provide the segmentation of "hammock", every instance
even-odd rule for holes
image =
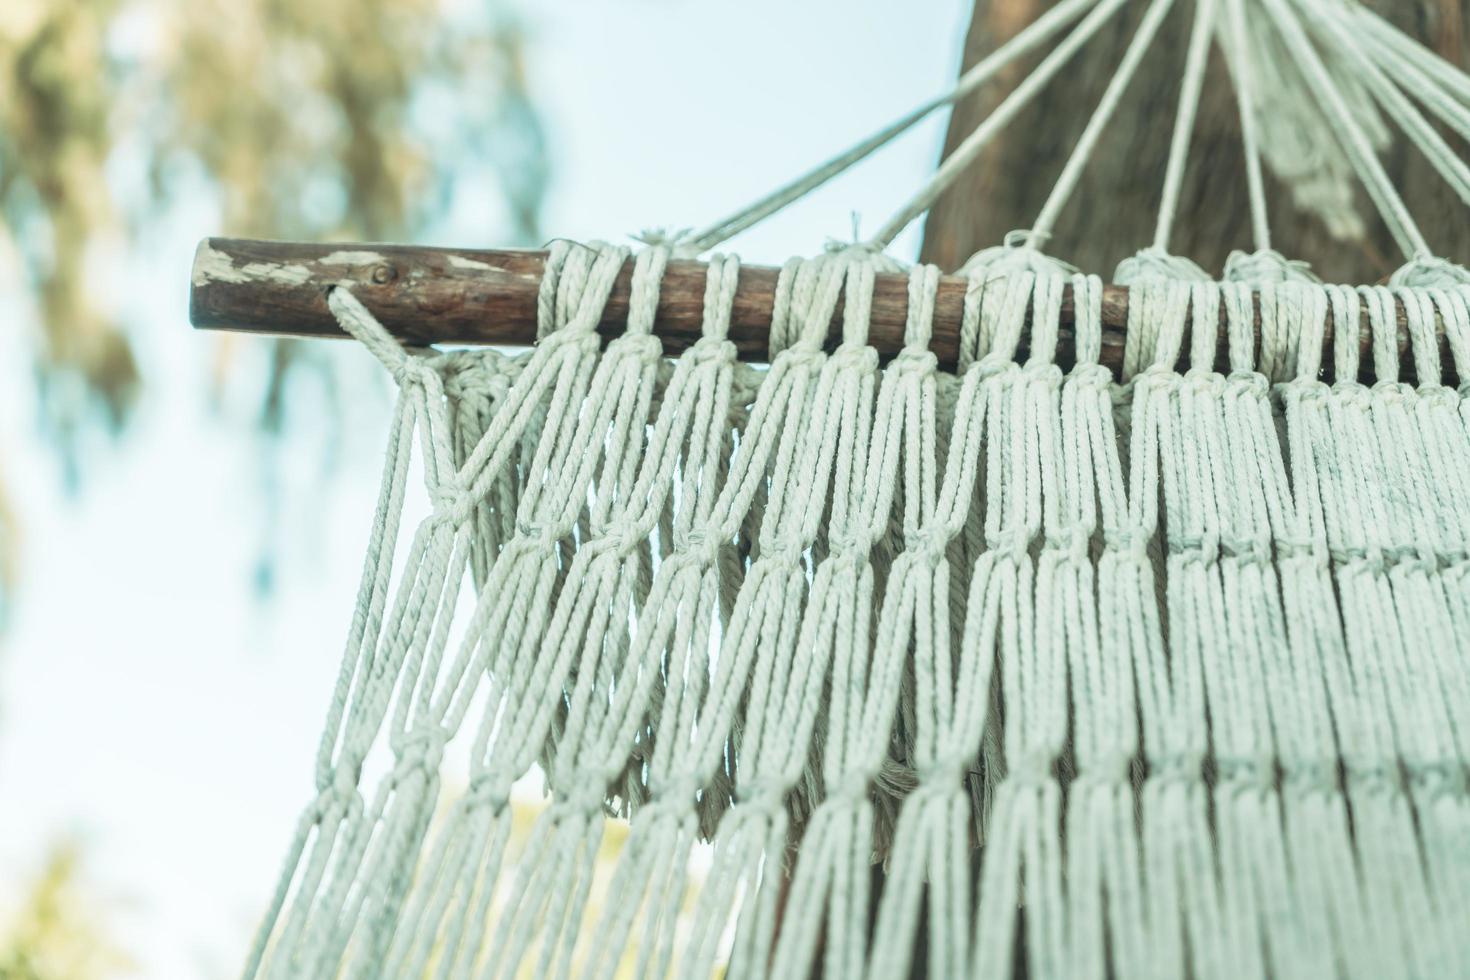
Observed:
[[[380,496],[308,803],[245,973],[252,977],[768,976],[1289,977],[1470,977],[1470,408],[1444,372],[1470,379],[1470,274],[1432,254],[1377,158],[1375,128],[1389,118],[1468,202],[1470,173],[1436,126],[1470,137],[1470,80],[1349,0],[1197,0],[1154,241],[1102,284],[1041,250],[1172,1],[1153,0],[1033,227],[969,259],[957,280],[882,252],[1124,5],[1123,0],[1062,0],[930,103],[734,217],[689,235],[648,235],[643,248],[556,242],[521,290],[537,342],[525,353],[434,348],[436,317],[373,308],[392,274],[359,286],[346,270],[377,268],[382,252],[337,253],[335,277],[201,249],[195,289],[294,297],[361,341],[398,380]],[[751,285],[734,255],[689,261],[806,193],[1025,56],[1046,52],[1029,74],[872,239],[786,262],[770,285],[767,365],[731,337]],[[1214,277],[1167,251],[1210,44],[1222,50],[1238,95],[1256,242]],[[1346,206],[1322,181],[1359,179],[1408,261],[1387,286],[1333,286],[1270,250],[1261,158],[1326,213]],[[527,833],[513,834],[512,786],[540,771],[550,796]],[[1292,172],[1292,139],[1332,139],[1340,164],[1328,174]],[[433,506],[398,548],[415,453]],[[630,821],[611,870],[597,861],[611,814]],[[1262,88],[1306,123],[1287,128],[1261,117]],[[701,278],[702,302],[669,303],[675,276]],[[442,275],[495,275],[464,260],[440,263]],[[665,347],[680,316],[692,335]]]

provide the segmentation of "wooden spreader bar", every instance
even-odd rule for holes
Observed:
[[[324,244],[209,238],[198,245],[191,279],[190,318],[194,328],[315,337],[344,337],[324,300],[329,286],[346,285],[389,331],[409,345],[531,345],[536,337],[537,295],[547,252],[528,250],[469,250],[381,244]],[[654,329],[670,355],[686,349],[700,336],[706,266],[702,262],[671,260],[664,275]],[[768,333],[778,268],[746,265],[742,266],[728,334],[744,360],[765,361],[768,355]],[[901,350],[909,284],[905,275],[878,275],[874,289],[869,340],[881,355],[890,356]],[[938,285],[931,347],[944,367],[956,365],[966,278],[946,275]],[[1121,370],[1128,313],[1128,288],[1106,285],[1102,300],[1103,335],[1101,361],[1117,375]],[[616,282],[598,330],[613,337],[625,328],[633,263],[629,260]],[[1069,288],[1063,301],[1058,363],[1067,368],[1073,361],[1072,300]],[[1403,380],[1414,380],[1404,313],[1400,308],[1398,338]],[[1360,337],[1364,381],[1371,381],[1370,331],[1365,312]],[[1456,381],[1441,323],[1437,325],[1446,384]],[[1225,330],[1222,310],[1217,368],[1225,368]],[[828,336],[834,347],[840,334],[840,304]],[[1330,322],[1323,363],[1331,365]]]

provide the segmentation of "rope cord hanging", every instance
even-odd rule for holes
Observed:
[[[246,969],[247,977],[773,976],[1009,976],[1022,961],[1026,977],[1470,977],[1470,402],[1442,379],[1441,334],[1458,377],[1470,379],[1470,273],[1434,256],[1377,157],[1380,118],[1400,128],[1468,204],[1470,171],[1430,121],[1470,133],[1470,81],[1351,0],[1150,0],[1095,110],[1034,225],[967,261],[955,371],[932,351],[942,280],[938,268],[901,264],[882,252],[1120,9],[1124,0],[1063,0],[938,97],[752,206],[687,236],[650,236],[634,258],[625,327],[607,344],[598,332],[629,248],[555,241],[538,285],[535,346],[522,354],[404,347],[347,286],[329,287],[331,314],[393,374],[399,390],[359,591],[316,762],[316,782]],[[670,359],[655,327],[670,261],[704,252],[789,204],[1030,54],[1040,62],[870,240],[787,261],[775,282],[766,367],[743,363],[730,333],[743,268],[733,255],[709,257],[699,338]],[[1154,239],[1112,277],[1130,288],[1121,380],[1104,367],[1104,282],[1044,253],[1049,234],[1170,10],[1193,12]],[[1284,152],[1261,107],[1269,97],[1329,135],[1409,261],[1387,286],[1336,286],[1272,251],[1261,176]],[[1215,278],[1169,251],[1210,45],[1218,45],[1237,91],[1254,241]],[[877,280],[902,275],[908,292],[901,349],[885,364],[872,344]],[[512,795],[529,774],[543,780],[550,803],[520,828]],[[420,456],[429,513],[407,529],[413,456]],[[614,861],[601,861],[611,815],[630,821]],[[1415,382],[1400,381],[1402,323]],[[1376,383],[1361,384],[1360,336]]]

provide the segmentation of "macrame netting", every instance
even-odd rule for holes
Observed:
[[[1470,977],[1470,401],[1442,382],[1441,332],[1460,378],[1470,377],[1470,275],[1428,256],[1358,121],[1386,111],[1452,176],[1465,169],[1418,113],[1470,121],[1470,81],[1413,51],[1357,5],[1320,0],[1200,0],[1155,245],[1124,263],[1113,280],[1131,287],[1122,378],[1102,366],[1102,285],[1038,251],[1169,2],[1155,0],[1037,225],[969,262],[958,369],[941,370],[929,348],[939,270],[899,265],[880,248],[938,195],[978,147],[969,141],[873,241],[786,263],[778,282],[768,368],[742,364],[726,335],[740,267],[732,255],[710,259],[702,339],[671,360],[652,331],[662,275],[670,254],[702,251],[828,178],[1080,18],[1032,75],[1046,82],[1122,1],[1065,0],[932,104],[726,223],[637,252],[626,329],[605,344],[596,329],[628,248],[555,242],[540,290],[540,340],[529,353],[406,351],[345,288],[330,292],[332,312],[398,379],[381,495],[308,805],[247,972],[265,977],[758,976],[995,976],[1064,977]],[[1293,135],[1258,130],[1249,60],[1283,48],[1270,100],[1298,85],[1343,147],[1336,166],[1301,176],[1308,207],[1340,212],[1339,176],[1359,175],[1412,260],[1389,286],[1329,286],[1272,252],[1257,193],[1257,251],[1234,254],[1218,282],[1166,250],[1206,50],[1219,38],[1240,89],[1251,174]],[[867,337],[875,274],[909,276],[905,349],[884,365]],[[539,772],[551,802],[516,834],[512,786]],[[409,536],[400,533],[417,452],[431,507]],[[630,821],[614,862],[598,862],[610,815]],[[1406,322],[1414,384],[1400,381],[1400,313]],[[1373,385],[1360,384],[1359,339],[1369,329]],[[1067,296],[1075,363],[1057,360]],[[841,299],[841,339],[827,341]]]

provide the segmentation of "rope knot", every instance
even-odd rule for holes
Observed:
[[[724,540],[710,528],[696,528],[689,531],[684,540],[684,549],[692,560],[705,567],[715,565]]]
[[[1373,405],[1372,390],[1367,386],[1354,381],[1337,381],[1331,385],[1330,390],[1339,405],[1352,409],[1365,416],[1371,413]]]
[[[1165,391],[1180,383],[1182,376],[1175,372],[1172,367],[1154,362],[1133,376],[1132,383],[1137,389],[1141,389],[1146,392],[1156,392]]]
[[[1275,541],[1274,548],[1277,559],[1282,560],[1304,558],[1325,560],[1329,557],[1321,544],[1311,536],[1298,533],[1285,533]]]
[[[313,809],[316,816],[321,817],[337,812],[345,814],[353,814],[361,811],[363,804],[361,793],[357,783],[358,774],[355,766],[349,767],[344,766],[337,769],[332,775],[332,779],[321,788]]]
[[[1008,232],[1004,237],[1002,245],[985,248],[971,255],[958,270],[959,275],[970,275],[983,270],[988,278],[1000,278],[1013,273],[1030,272],[1037,275],[1072,275],[1078,272],[1076,267],[1042,252],[1039,247],[1045,244],[1044,237],[1025,229]]]
[[[737,802],[770,812],[778,811],[783,804],[787,789],[786,785],[778,776],[763,776],[740,782],[736,789],[735,797]]]
[[[1329,797],[1335,794],[1338,786],[1338,770],[1336,765],[1325,761],[1315,760],[1293,765],[1286,773],[1286,784],[1304,795],[1313,795],[1321,797]]]
[[[1105,539],[1109,545],[1128,558],[1135,561],[1146,561],[1148,549],[1155,535],[1143,528],[1135,526],[1124,527],[1105,530]]]
[[[905,552],[914,555],[922,561],[932,570],[938,567],[939,563],[945,559],[951,537],[945,528],[936,524],[930,524],[905,534]]]
[[[1232,251],[1227,257],[1222,276],[1223,280],[1257,285],[1272,282],[1288,282],[1320,284],[1322,280],[1312,272],[1309,263],[1298,260],[1291,260],[1273,249],[1263,249],[1249,253],[1238,250]]]
[[[1012,528],[985,535],[987,549],[1001,559],[1007,560],[1014,564],[1018,565],[1029,556],[1030,537],[1023,528]]]
[[[850,566],[857,557],[866,555],[871,547],[871,539],[866,530],[844,527],[829,532],[828,541],[829,562],[847,562]]]
[[[439,382],[440,376],[429,359],[400,350],[397,357],[385,358],[385,365],[401,390],[416,386],[428,390],[434,382]]]
[[[1201,759],[1194,753],[1174,753],[1148,760],[1150,777],[1166,783],[1198,783],[1202,777]]]
[[[1418,402],[1427,408],[1437,408],[1452,411],[1457,411],[1462,397],[1446,387],[1424,387],[1417,389]]]
[[[605,788],[596,777],[589,774],[585,774],[573,780],[569,791],[558,791],[551,808],[560,814],[567,813],[574,815],[582,815],[602,810],[606,802]]]
[[[1048,547],[1063,553],[1069,562],[1075,565],[1085,563],[1089,557],[1093,528],[1084,522],[1075,522],[1049,532],[1047,536]]]
[[[431,377],[437,382],[439,376],[430,359],[409,353],[346,287],[332,286],[327,293],[328,306],[343,330],[361,342],[384,366],[392,375],[400,388],[417,384],[426,384]]]
[[[1171,551],[1185,563],[1211,564],[1217,561],[1219,552],[1219,537],[1217,532],[1207,531],[1200,534],[1182,534],[1170,541]]]
[[[472,517],[477,501],[458,478],[440,482],[429,491],[434,515],[438,519],[453,526],[463,525]]]
[[[1376,382],[1371,389],[1374,399],[1382,403],[1398,406],[1416,400],[1418,396],[1417,390],[1411,385],[1404,382],[1383,380]]]
[[[1200,369],[1191,369],[1184,374],[1182,388],[1192,394],[1208,397],[1218,397],[1223,393],[1225,386],[1225,379],[1217,373]]]
[[[979,378],[983,381],[1007,373],[1019,372],[1020,368],[1014,359],[1008,354],[996,351],[992,351],[980,359],[970,370],[977,371]]]
[[[600,344],[599,335],[594,331],[554,330],[538,338],[536,342],[536,346],[557,349],[563,346],[578,348],[580,354],[589,355],[596,351]]]
[[[426,771],[438,770],[449,735],[441,726],[436,724],[416,728],[393,739],[393,748],[399,756],[399,765],[405,767],[417,766]]]
[[[702,251],[691,237],[692,228],[675,229],[660,227],[654,227],[643,230],[632,236],[633,240],[651,248],[666,247],[674,259],[695,260]]]
[[[702,336],[682,355],[697,367],[712,364],[724,364],[733,362],[737,356],[737,349],[733,342],[721,337]]]
[[[877,367],[877,352],[873,347],[865,345],[842,343],[828,356],[836,369],[846,371],[872,372]]]
[[[1387,565],[1391,565],[1393,571],[1402,575],[1417,573],[1427,576],[1437,575],[1440,567],[1438,557],[1431,549],[1410,545],[1401,545],[1383,549],[1381,553]]]
[[[1227,377],[1228,384],[1225,391],[1227,397],[1238,397],[1248,394],[1253,397],[1264,398],[1269,394],[1270,383],[1264,375],[1256,372],[1241,370],[1234,370]],[[1310,387],[1316,385],[1315,380],[1298,377],[1282,384],[1296,385],[1300,382],[1306,383],[1301,387]]]
[[[1299,377],[1282,384],[1279,389],[1286,401],[1295,404],[1323,400],[1330,389],[1325,383],[1309,378]],[[1263,387],[1267,386],[1265,380],[1262,376],[1261,381]]]
[[[1446,797],[1458,797],[1464,792],[1466,781],[1462,768],[1453,763],[1440,761],[1426,764],[1409,764],[1408,769],[1409,776],[1418,791],[1415,796],[1437,801]]]
[[[1120,285],[1132,285],[1136,283],[1166,281],[1209,281],[1211,277],[1197,264],[1187,258],[1173,255],[1158,247],[1149,247],[1123,259],[1115,269],[1114,282]]]
[[[905,346],[889,363],[886,369],[898,375],[926,375],[935,371],[937,367],[937,357],[931,350]]]
[[[588,552],[595,563],[616,562],[632,554],[648,540],[647,535],[637,519],[623,515],[596,529],[591,540],[585,543],[581,550]]]
[[[1062,372],[1058,365],[1050,361],[1036,361],[1032,360],[1025,364],[1021,369],[1021,375],[1023,379],[1030,383],[1053,387],[1060,384],[1062,377]]]
[[[788,566],[794,565],[799,562],[805,547],[801,539],[792,534],[776,532],[769,538],[760,541],[760,557],[781,563]]]
[[[1270,563],[1272,549],[1268,534],[1263,532],[1250,536],[1221,536],[1219,543],[1221,552],[1243,564],[1265,565]]]
[[[496,811],[504,809],[509,804],[511,785],[509,780],[491,775],[481,775],[472,779],[465,796],[465,803],[473,808],[486,807]]]
[[[799,344],[779,350],[779,355],[772,356],[782,356],[791,368],[811,373],[819,369],[826,359],[827,355],[819,349],[805,345]]]
[[[1109,369],[1098,363],[1078,363],[1072,369],[1067,376],[1068,383],[1074,386],[1097,390],[1104,389],[1112,382],[1113,378]]]
[[[623,333],[608,344],[607,355],[618,355],[632,357],[644,362],[654,361],[662,355],[662,344],[656,335],[649,333]]]
[[[1220,782],[1230,784],[1232,790],[1243,790],[1256,793],[1272,790],[1275,783],[1275,770],[1269,758],[1219,758],[1217,764]]]
[[[1394,287],[1425,288],[1470,285],[1470,271],[1459,265],[1446,259],[1430,256],[1418,256],[1395,272],[1390,279],[1390,285]]]

